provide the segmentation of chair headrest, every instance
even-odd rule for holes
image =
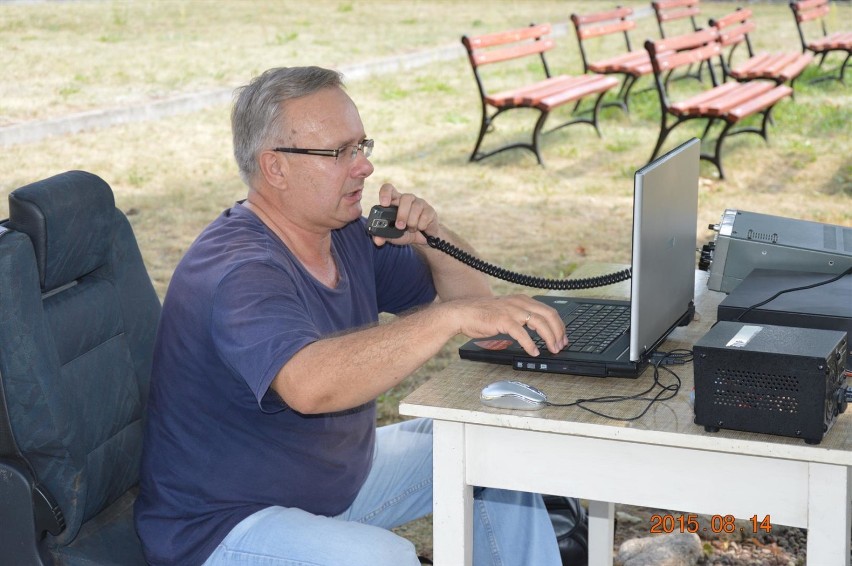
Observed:
[[[76,280],[108,262],[115,218],[115,204],[112,191],[108,184],[96,175],[82,171],[70,171],[15,189],[9,196],[9,228],[29,235],[34,248],[42,291],[47,292]]]

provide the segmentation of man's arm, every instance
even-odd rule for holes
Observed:
[[[427,202],[411,194],[400,194],[391,184],[385,184],[380,188],[379,199],[382,206],[398,206],[396,227],[407,231],[403,236],[392,241],[400,245],[410,244],[428,264],[438,296],[442,302],[460,298],[489,297],[492,293],[486,276],[456,259],[429,246],[423,233],[439,238],[474,255],[472,247],[462,238],[439,222],[435,211]],[[378,245],[383,245],[386,240],[382,238],[373,238]]]
[[[447,301],[460,298],[487,297],[493,294],[485,274],[470,267],[453,257],[439,250],[432,248],[427,245],[414,245],[417,254],[423,257],[429,267],[438,296],[441,301]],[[462,238],[447,228],[442,226],[438,232],[442,235],[431,234],[472,255],[476,255],[472,247]]]
[[[292,409],[307,414],[340,411],[371,401],[400,382],[438,352],[450,338],[460,333],[472,338],[486,337],[501,333],[509,334],[533,357],[540,353],[524,328],[526,326],[538,332],[552,352],[558,352],[567,342],[562,322],[555,310],[525,295],[502,297],[467,298],[438,303],[384,324],[311,343],[295,354],[276,375],[271,386]]]

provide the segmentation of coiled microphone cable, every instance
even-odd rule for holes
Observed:
[[[445,253],[467,265],[490,276],[523,286],[553,290],[570,290],[587,289],[609,285],[630,279],[632,271],[628,268],[614,273],[586,278],[568,279],[553,279],[531,276],[507,270],[484,261],[453,245],[437,237],[422,232],[429,246]]]

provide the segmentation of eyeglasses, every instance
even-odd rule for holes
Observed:
[[[337,162],[339,156],[349,157],[353,161],[357,156],[358,151],[362,151],[366,159],[371,156],[374,145],[374,140],[370,139],[365,139],[356,144],[343,146],[337,149],[314,149],[292,148],[282,147],[274,148],[273,151],[279,152],[325,156],[330,157],[334,157]]]

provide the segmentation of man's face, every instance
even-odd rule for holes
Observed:
[[[325,88],[313,94],[288,101],[284,111],[287,130],[280,133],[284,139],[274,140],[284,146],[312,149],[337,149],[348,146],[337,158],[317,155],[278,153],[279,159],[286,160],[287,191],[282,195],[290,218],[308,229],[334,229],[339,228],[360,217],[362,213],[361,201],[365,179],[375,170],[361,150],[352,158],[352,147],[367,138],[355,104],[341,88]]]

